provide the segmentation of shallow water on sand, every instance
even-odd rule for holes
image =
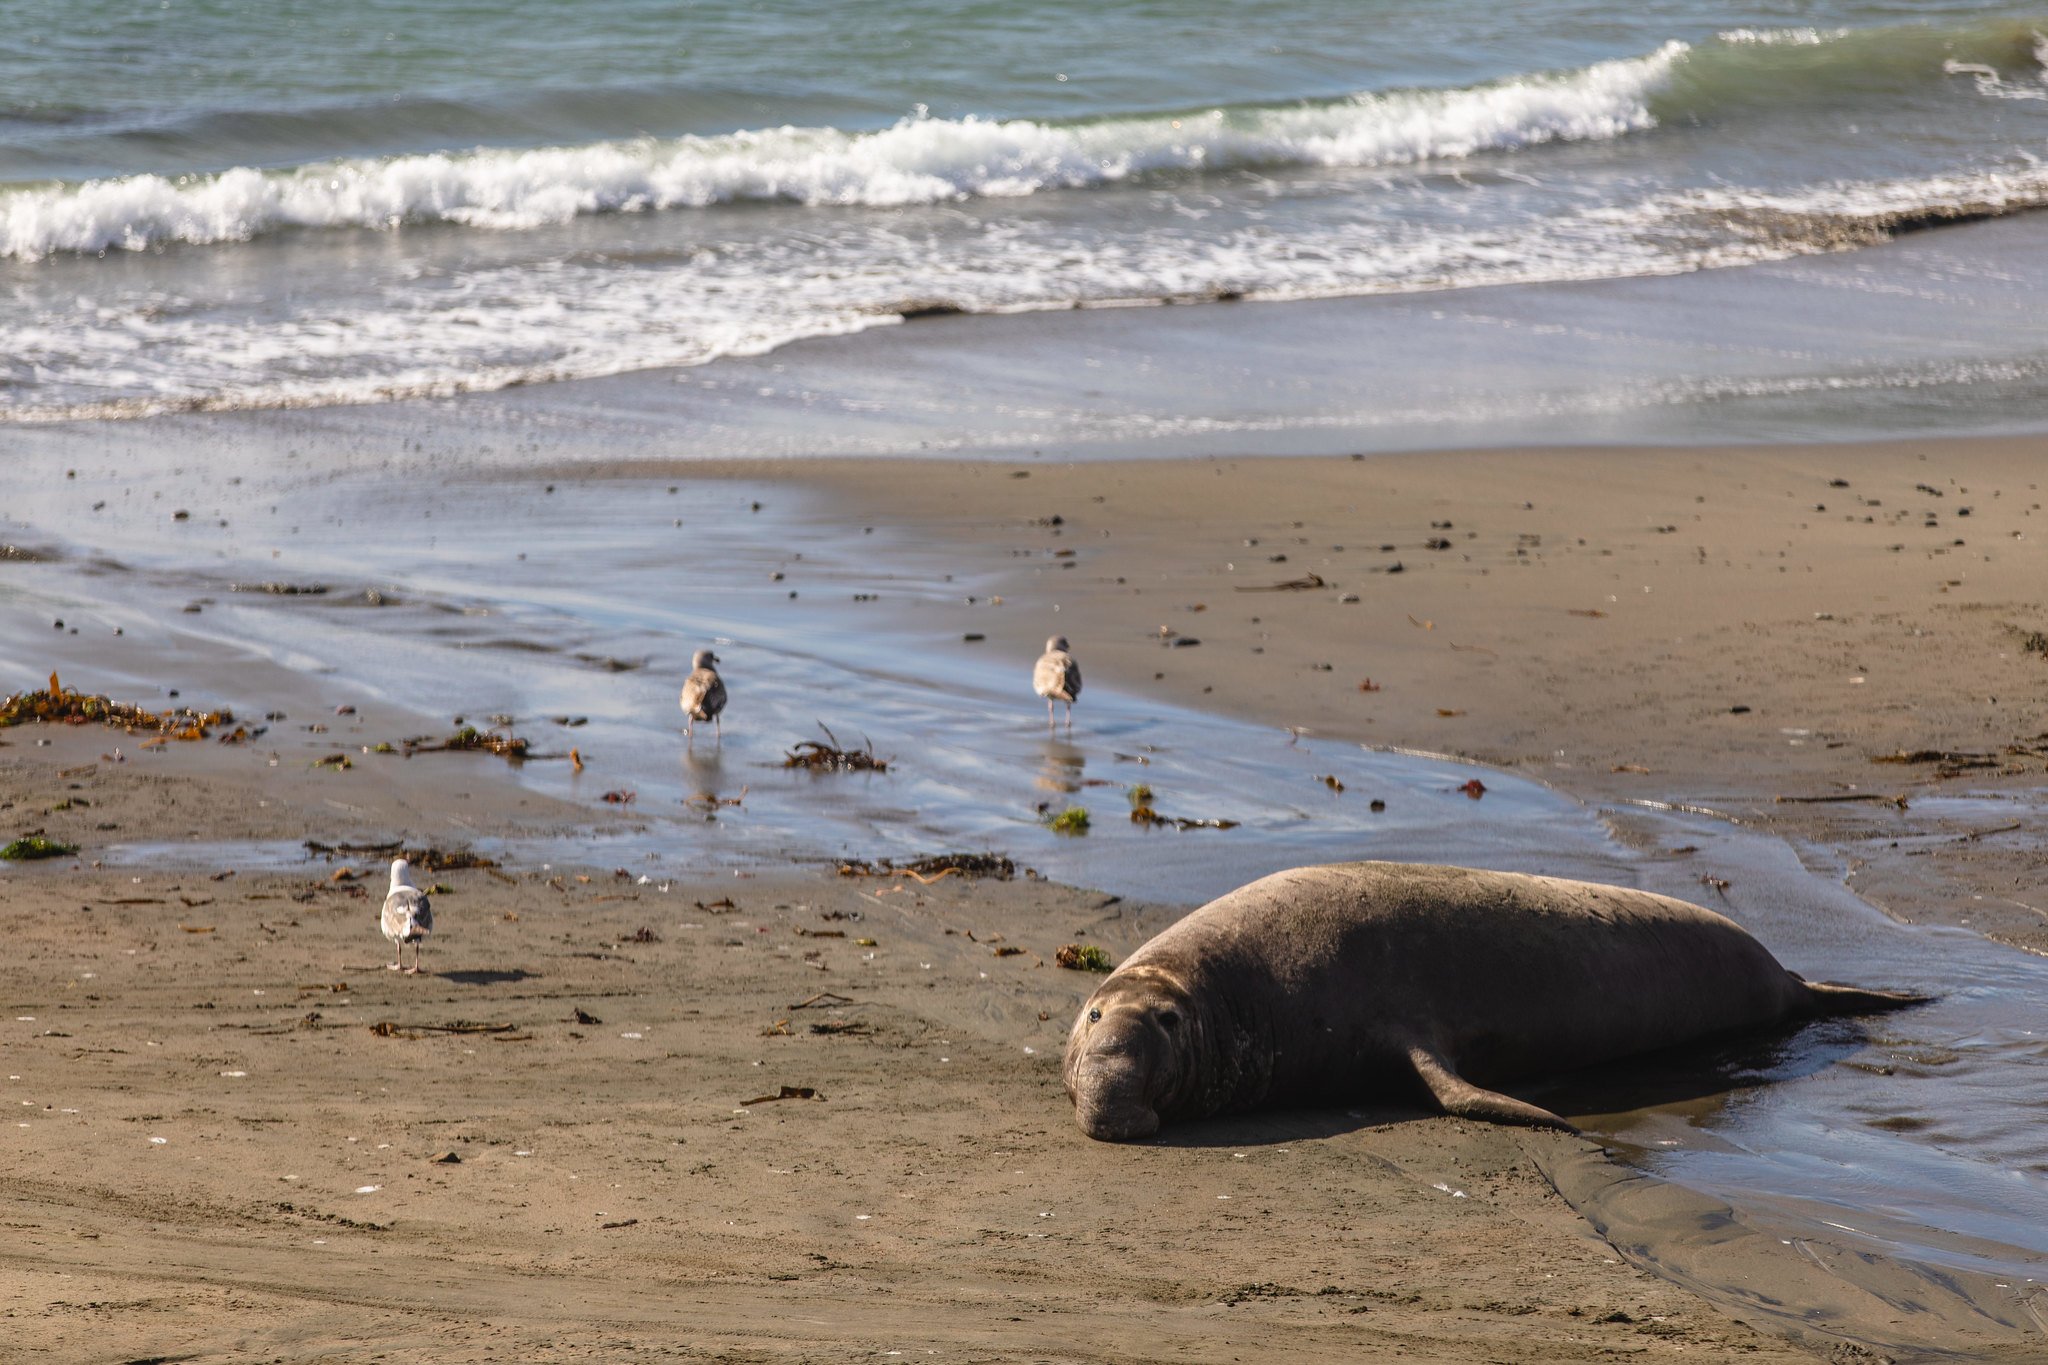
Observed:
[[[1260,874],[1305,862],[1393,856],[1590,876],[1618,874],[1626,860],[1587,812],[1541,787],[1442,762],[1324,742],[1089,686],[1070,729],[1049,730],[1028,685],[1030,661],[918,626],[917,602],[971,596],[998,613],[986,585],[950,579],[935,555],[887,537],[840,529],[789,489],[721,483],[687,498],[656,482],[516,483],[410,497],[401,509],[364,506],[374,486],[317,491],[313,506],[279,505],[291,549],[289,580],[266,554],[229,549],[199,570],[178,531],[153,533],[150,513],[108,522],[124,568],[84,555],[18,571],[16,582],[45,589],[72,623],[120,624],[139,641],[165,618],[186,634],[315,674],[362,714],[331,737],[349,748],[407,739],[376,716],[397,709],[485,726],[501,715],[545,757],[513,770],[525,786],[598,809],[605,793],[629,794],[638,834],[552,843],[545,852],[668,872],[701,872],[796,859],[876,858],[995,848],[1051,878],[1156,900],[1197,904]],[[686,739],[675,693],[693,650],[716,648],[733,698],[725,726]],[[787,751],[828,732],[845,748],[871,749],[887,772],[814,772],[782,766]],[[1146,827],[1130,821],[1130,789],[1143,783],[1162,817],[1233,822],[1234,828]],[[1054,834],[1045,818],[1075,805],[1091,813],[1086,836]],[[473,755],[362,756],[358,763],[474,764]],[[61,586],[84,578],[101,607],[62,606]],[[222,703],[260,715],[262,699],[222,697]],[[587,765],[580,773],[559,759],[573,745]]]
[[[597,840],[571,830],[513,851],[700,878],[772,863],[999,849],[1051,878],[1139,898],[1193,904],[1280,867],[1353,858],[1449,862],[1619,882],[1710,903],[1746,924],[1791,967],[1813,977],[1911,988],[1940,996],[1936,1005],[1869,1021],[1817,1024],[1782,1042],[1567,1082],[1552,1102],[1647,1169],[1726,1200],[1747,1218],[1939,1279],[1992,1286],[2048,1279],[2048,1169],[2033,1138],[2048,1115],[2048,1037],[2038,1022],[2048,965],[1959,931],[1900,927],[1842,889],[1840,872],[1735,826],[1665,813],[1599,814],[1523,778],[1305,737],[1090,686],[1068,732],[1048,734],[1022,659],[921,623],[918,604],[973,596],[992,615],[991,585],[952,575],[942,548],[848,526],[817,498],[786,487],[498,477],[419,488],[394,503],[385,478],[309,476],[253,465],[240,492],[165,469],[137,478],[90,520],[56,512],[59,494],[21,507],[30,524],[8,532],[57,556],[8,566],[9,611],[47,606],[88,631],[123,626],[139,644],[170,629],[200,647],[259,656],[311,675],[360,709],[351,744],[406,738],[381,728],[380,712],[483,720],[506,713],[541,752],[581,751],[586,770],[544,759],[510,771],[529,788],[600,809],[603,792],[631,792],[635,830]],[[693,649],[719,651],[733,696],[726,732],[684,739],[674,693]],[[887,773],[816,774],[782,768],[783,753],[819,725],[891,762]],[[1128,791],[1143,782],[1163,815],[1236,821],[1235,828],[1149,829],[1130,824]],[[1058,836],[1041,818],[1072,803],[1092,812],[1087,836]],[[290,864],[300,852],[284,846],[188,852]],[[362,757],[358,763],[498,764],[485,756]],[[147,695],[165,681],[138,675],[78,681]],[[179,860],[178,847],[114,849],[117,860]],[[260,715],[264,697],[217,699]],[[236,591],[271,582],[325,592]]]
[[[1616,816],[1634,844],[1698,850],[1681,858],[1651,857],[1633,869],[1632,883],[1713,906],[1749,928],[1789,967],[1810,978],[1911,989],[1936,997],[1930,1004],[1883,1016],[1818,1022],[1766,1046],[1730,1045],[1563,1081],[1548,1098],[1582,1126],[1611,1140],[1625,1158],[1657,1174],[1728,1201],[1750,1225],[1840,1248],[1829,1273],[1868,1294],[1896,1297],[1898,1287],[1868,1269],[1870,1257],[1906,1270],[1920,1306],[1897,1305],[1901,1314],[1950,1312],[1996,1319],[2023,1341],[2048,1331],[2048,1159],[2038,1138],[2048,1114],[2048,1033],[2039,1006],[2048,995],[2048,962],[1959,929],[1897,924],[1845,889],[1831,856],[1698,816],[1628,812]],[[1749,1286],[1701,1284],[1740,1301]],[[1700,885],[1703,874],[1728,881],[1719,891]]]

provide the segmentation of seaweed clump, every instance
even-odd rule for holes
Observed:
[[[47,689],[14,694],[0,700],[0,729],[30,723],[55,723],[72,725],[101,724],[122,728],[129,733],[147,732],[167,738],[192,741],[208,738],[208,727],[233,723],[233,714],[226,710],[209,712],[180,707],[157,713],[101,695],[86,694],[62,686],[56,672],[51,673]]]
[[[1015,878],[1016,868],[1011,858],[999,853],[937,855],[918,859],[899,865],[886,858],[873,860],[853,859],[842,861],[838,867],[838,875],[886,877],[902,875],[927,883],[948,875],[960,875],[971,879],[988,878],[1006,881]]]
[[[1110,973],[1114,965],[1106,951],[1094,945],[1065,944],[1058,948],[1055,955],[1055,964],[1062,968],[1100,973]]]
[[[78,850],[76,846],[65,844],[38,835],[19,838],[0,848],[0,859],[11,861],[25,861],[64,857],[75,854]]]
[[[1048,817],[1047,824],[1056,834],[1079,835],[1087,833],[1090,826],[1089,812],[1084,807],[1072,806]]]
[[[404,857],[416,870],[427,872],[474,869],[492,870],[500,866],[495,860],[466,849],[443,849],[436,847],[408,847],[398,840],[381,843],[344,843],[330,844],[310,839],[303,842],[310,853],[329,858],[339,855],[372,856],[383,858]]]
[[[530,740],[494,730],[486,731],[465,724],[447,739],[437,741],[422,737],[405,740],[402,751],[408,757],[416,753],[439,752],[488,752],[518,763],[529,757]]]
[[[1131,823],[1147,827],[1157,827],[1172,826],[1182,830],[1209,828],[1223,830],[1237,827],[1240,822],[1222,818],[1198,818],[1164,816],[1148,805],[1136,805],[1130,812]]]
[[[799,742],[785,754],[784,768],[803,768],[815,771],[887,771],[888,760],[875,758],[871,740],[861,749],[842,749],[832,731],[820,721],[819,727],[827,737],[826,742],[808,740]]]

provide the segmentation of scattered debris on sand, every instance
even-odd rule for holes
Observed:
[[[1779,795],[1772,798],[1776,804],[1819,804],[1867,802],[1890,805],[1902,811],[1909,808],[1908,799],[1903,795],[1871,793],[1840,793],[1813,796]]]
[[[1234,591],[1241,593],[1264,592],[1302,591],[1324,588],[1330,585],[1318,574],[1311,572],[1302,577],[1262,586],[1237,586]]]
[[[741,1106],[748,1106],[785,1100],[823,1100],[824,1096],[813,1087],[781,1085],[776,1093],[740,1101]]]
[[[381,1021],[368,1027],[375,1036],[417,1039],[428,1033],[440,1033],[456,1035],[507,1034],[517,1031],[518,1026],[513,1024],[496,1024],[459,1020],[444,1024],[422,1024]]]

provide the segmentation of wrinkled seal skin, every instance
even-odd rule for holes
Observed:
[[[1922,1002],[1923,996],[1808,983],[1782,966],[1739,925],[1703,907],[1646,892],[1567,880],[1439,866],[1368,862],[1294,869],[1261,879],[1200,908],[1138,949],[1089,997],[1070,1030],[1063,1075],[1082,1130],[1105,1141],[1146,1137],[1165,1122],[1274,1105],[1316,1105],[1425,1092],[1447,1113],[1489,1121],[1570,1129],[1556,1114],[1486,1087],[1698,1040],[1827,1015],[1872,1012]]]

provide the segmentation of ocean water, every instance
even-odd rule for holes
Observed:
[[[1464,309],[1493,285],[1570,286],[1710,274],[1822,254],[1866,257],[1881,289],[1894,239],[1916,229],[2026,211],[2048,202],[2048,15],[1968,0],[1614,6],[1543,0],[1509,12],[1471,0],[1183,0],[1118,6],[931,0],[877,7],[790,0],[714,8],[600,0],[568,10],[533,0],[382,0],[343,6],[245,0],[19,0],[0,71],[0,422],[383,401],[729,361],[944,311],[979,315],[1183,302],[1425,296]],[[1952,405],[1987,378],[2025,399],[2048,371],[2039,332],[2010,337],[1958,299],[1945,329],[1871,378],[1863,361],[1820,356],[1805,367],[1809,392],[1921,392],[1959,337],[1981,341]],[[1711,343],[1743,325],[1703,306],[1694,325]]]

